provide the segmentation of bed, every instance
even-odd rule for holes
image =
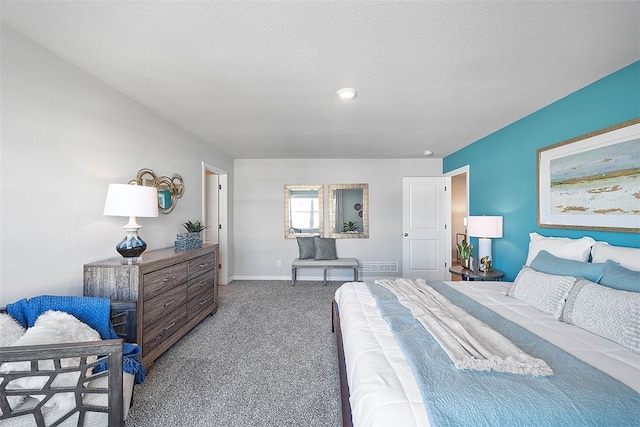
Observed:
[[[368,426],[531,425],[640,425],[640,272],[640,249],[618,248],[588,239],[551,240],[532,234],[527,262],[513,282],[430,282],[424,284],[493,328],[534,359],[545,361],[552,373],[535,375],[456,368],[448,354],[413,315],[412,310],[398,301],[403,299],[384,286],[386,281],[345,283],[337,290],[333,304],[333,324],[337,342],[342,398],[343,425]],[[624,289],[610,288],[612,280]],[[606,328],[617,322],[611,335]],[[560,288],[559,296],[548,297]],[[599,313],[594,327],[593,313]],[[626,328],[622,339],[619,327]],[[414,281],[416,288],[423,285]]]
[[[127,414],[136,374],[123,372],[123,364],[139,370],[135,345],[126,344],[135,342],[136,303],[127,302],[111,302],[107,300],[99,302],[107,309],[107,320],[113,328],[111,335],[114,339],[101,339],[95,340],[82,342],[0,347],[0,426],[43,426],[47,425],[76,426],[122,426]],[[22,301],[28,303],[38,301],[55,301],[54,306],[60,313],[59,302],[86,301],[85,297],[56,297],[44,296]],[[0,313],[7,315],[7,308],[1,308]],[[96,305],[86,308],[94,313]],[[143,378],[145,371],[138,371]],[[34,313],[45,310],[38,308]]]

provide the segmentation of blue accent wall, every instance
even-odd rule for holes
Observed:
[[[513,280],[526,260],[530,232],[536,232],[544,236],[577,238],[587,235],[597,240],[620,246],[640,247],[640,234],[537,227],[537,149],[544,147],[640,117],[640,60],[507,126],[444,158],[443,169],[445,173],[469,164],[469,215],[503,215],[503,239],[493,239],[493,256],[495,268],[505,271],[505,280]],[[477,241],[471,240],[477,248]]]

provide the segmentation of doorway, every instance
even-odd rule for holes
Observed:
[[[208,227],[205,231],[204,236],[205,243],[218,244],[218,276],[219,284],[224,285],[228,283],[229,272],[228,265],[228,178],[228,172],[206,163],[202,161],[202,212],[203,224]]]
[[[466,218],[468,217],[469,207],[469,166],[467,165],[449,172],[445,176],[451,177],[451,217],[450,221],[451,243],[451,265],[459,265],[460,261],[456,247],[456,243],[461,243],[462,239],[466,239]],[[460,280],[459,276],[452,276],[450,280]]]

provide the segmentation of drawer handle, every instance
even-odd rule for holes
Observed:
[[[205,286],[207,285],[207,281],[206,280],[202,280],[204,281],[199,282],[198,286],[201,287]]]
[[[176,280],[176,276],[174,274],[174,276],[167,278],[163,279],[163,282],[166,283],[170,281]]]
[[[205,304],[206,302],[207,304],[208,298],[207,298],[203,300],[198,304],[201,306]]]
[[[163,332],[167,332],[169,330],[174,326],[175,326],[176,322],[175,321],[173,322],[169,325],[164,328],[163,327]]]
[[[167,307],[171,305],[175,302],[175,299],[173,299],[163,304],[163,307]]]
[[[201,268],[204,268],[208,266],[208,262],[206,262],[199,264],[200,269]]]

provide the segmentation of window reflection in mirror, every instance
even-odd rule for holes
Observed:
[[[324,231],[323,194],[323,185],[287,184],[284,191],[285,238],[293,238],[305,236],[322,236]]]
[[[368,201],[368,184],[330,184],[329,189],[330,231],[330,237],[337,238],[369,238]]]

